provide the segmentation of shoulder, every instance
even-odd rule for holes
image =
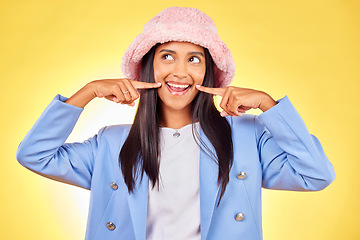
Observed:
[[[258,116],[256,115],[248,114],[244,114],[244,115],[236,117],[227,116],[226,118],[230,125],[233,131],[234,130],[239,130],[237,129],[243,130],[247,130],[251,129],[253,130],[258,127],[262,127],[263,125]]]
[[[113,125],[107,126],[101,129],[100,131],[103,131],[103,134],[109,134],[118,133],[122,133],[127,132],[127,134],[130,130],[132,125],[130,124],[122,124],[120,125]]]
[[[259,116],[250,114],[244,114],[244,115],[236,117],[237,118],[233,117],[230,116],[226,117],[230,125],[232,132],[233,136],[235,136],[240,137],[241,136],[245,138],[254,137],[257,139],[266,131],[266,128],[262,122],[259,118]]]
[[[112,125],[101,128],[98,134],[98,138],[102,139],[106,139],[111,142],[118,141],[122,139],[126,139],[128,135],[132,125],[130,124],[124,124],[120,125]]]
[[[241,116],[235,117],[227,116],[226,118],[230,124],[230,125],[239,126],[246,124],[253,124],[256,117],[257,117],[256,115],[248,114],[244,114]]]

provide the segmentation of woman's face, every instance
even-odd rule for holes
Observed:
[[[155,52],[153,67],[154,67],[154,74],[155,82],[159,82],[163,84],[158,90],[158,94],[161,101],[161,107],[163,111],[167,109],[176,110],[191,109],[191,103],[199,91],[194,87],[197,85],[202,85],[206,70],[206,66],[204,49],[200,46],[191,43],[183,42],[169,42],[158,46]]]

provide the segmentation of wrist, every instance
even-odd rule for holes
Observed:
[[[264,94],[260,105],[259,108],[261,110],[264,112],[268,110],[277,104],[277,102],[268,94],[264,92]]]
[[[92,100],[96,97],[95,93],[92,86],[91,82],[87,84],[82,88],[78,91],[65,102],[68,104],[69,104],[73,105],[77,107],[83,108]]]
[[[95,92],[96,90],[94,82],[96,81],[91,81],[93,82],[89,82],[81,89],[78,91],[82,91],[84,96],[88,97],[87,98],[92,100],[93,99],[97,97]]]

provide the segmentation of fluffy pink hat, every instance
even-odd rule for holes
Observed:
[[[171,7],[164,10],[150,20],[143,28],[143,32],[136,37],[124,54],[122,61],[122,70],[126,77],[135,80],[140,80],[141,65],[141,61],[143,57],[155,44],[168,42],[172,41],[187,42],[193,43],[199,45],[208,49],[215,63],[215,86],[222,87],[229,85],[233,78],[235,70],[235,65],[230,51],[225,44],[220,38],[213,20],[199,9],[178,7]]]

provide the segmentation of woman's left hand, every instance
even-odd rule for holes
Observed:
[[[222,88],[211,88],[198,85],[195,87],[200,91],[215,95],[218,95],[222,97],[220,104],[220,107],[224,110],[221,112],[221,116],[240,116],[248,110],[251,109],[255,109],[259,108],[264,112],[277,104],[275,100],[271,96],[264,92],[251,89],[230,86]]]

